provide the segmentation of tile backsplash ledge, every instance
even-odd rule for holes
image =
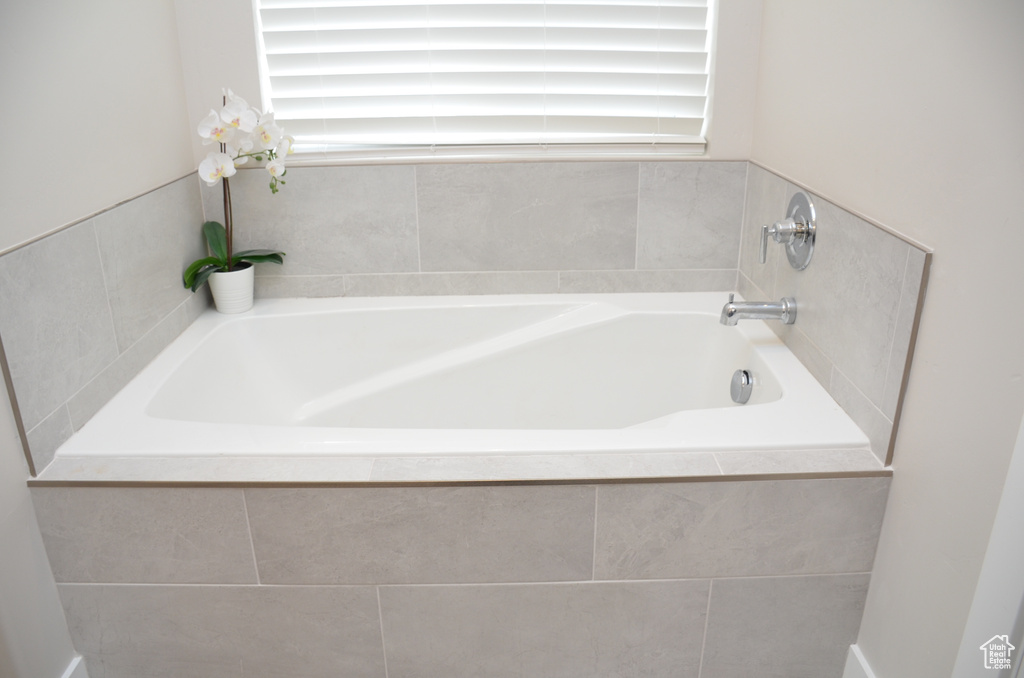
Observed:
[[[883,457],[892,434],[927,255],[921,250],[819,198],[820,240],[815,262],[803,273],[781,269],[773,251],[766,266],[756,265],[756,229],[782,217],[794,185],[749,162],[662,161],[293,167],[280,194],[270,195],[263,171],[242,170],[231,180],[237,248],[277,248],[287,253],[283,266],[257,266],[257,297],[368,296],[451,294],[720,291],[775,298],[788,289],[802,304],[798,325],[780,332],[787,343],[872,439],[876,453]],[[181,270],[204,251],[199,227],[204,220],[223,220],[220,192],[190,175],[0,257],[0,330],[36,470],[42,470],[62,443],[210,305],[207,291],[192,296],[181,284]],[[853,295],[852,279],[870,292],[864,299]],[[827,307],[855,309],[846,316]]]

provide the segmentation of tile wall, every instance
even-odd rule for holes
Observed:
[[[530,163],[294,168],[279,195],[269,193],[262,170],[241,171],[232,182],[237,248],[272,247],[288,252],[283,266],[259,265],[257,296],[395,295],[576,292],[739,291],[748,298],[797,297],[800,312],[796,326],[773,325],[809,369],[870,436],[875,454],[886,460],[899,410],[899,400],[928,254],[818,197],[818,243],[813,264],[803,273],[789,268],[773,243],[766,266],[757,263],[759,225],[781,219],[795,186],[755,165],[742,162]],[[198,224],[222,217],[220,190],[203,187],[192,175],[0,257],[0,331],[36,469],[45,467],[57,448],[209,304],[206,290],[195,296],[180,286],[181,270],[204,251]]]
[[[870,438],[873,450],[882,461],[890,460],[904,377],[912,350],[912,340],[930,254],[811,193],[817,216],[816,242],[811,264],[802,272],[790,267],[783,246],[770,241],[765,265],[758,261],[761,225],[784,219],[791,196],[801,188],[751,163],[749,170],[740,259],[739,291],[747,298],[778,299],[788,296],[797,298],[798,320],[793,326],[769,323],[808,369]]]
[[[648,484],[291,488],[175,488],[33,487],[33,500],[76,648],[85,656],[92,678],[165,677],[332,677],[626,676],[838,678],[859,625],[889,484],[887,477],[860,477]]]
[[[43,470],[59,446],[195,319],[210,304],[207,292],[195,295],[181,285],[181,274],[187,264],[205,254],[197,224],[202,224],[202,211],[197,180],[189,176],[0,257],[0,331],[17,402],[36,470]]]
[[[232,182],[233,210],[239,247],[280,249],[287,253],[284,266],[262,265],[258,271],[257,293],[262,296],[381,296],[388,295],[731,290],[735,285],[747,163],[742,162],[620,163],[531,163],[309,168],[290,168],[286,187],[272,196],[261,170],[240,172]],[[210,218],[220,219],[223,211],[219,189],[203,189],[204,206]]]

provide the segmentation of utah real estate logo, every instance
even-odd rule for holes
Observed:
[[[998,635],[993,637],[980,647],[984,654],[984,669],[1008,669],[1012,668],[1011,652],[1016,648],[1009,643],[1008,639],[1008,635]]]

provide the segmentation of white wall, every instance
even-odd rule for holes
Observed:
[[[1007,635],[1017,649],[1010,654],[1015,666],[1019,666],[1024,649],[1021,639],[1024,634],[1024,541],[1021,537],[1021,523],[1024,516],[1024,420],[1022,420],[1006,482],[1003,488],[996,518],[990,537],[979,581],[960,647],[953,676],[957,678],[1009,678],[1011,670],[1001,670],[998,674],[984,667],[981,646],[995,635]]]
[[[187,123],[173,0],[88,0],[49,0],[36,2],[3,2],[0,9],[0,111],[4,133],[4,162],[0,164],[0,183],[4,198],[4,219],[0,227],[0,252],[183,176],[194,168],[191,150],[191,131]]]
[[[75,655],[66,625],[64,615],[36,521],[29,492],[25,484],[28,472],[11,411],[6,389],[0,388],[0,676],[7,678],[59,678]]]
[[[4,161],[0,166],[4,218],[0,222],[0,252],[185,175],[195,168],[191,151],[191,131],[186,117],[173,0],[88,0],[53,0],[42,2],[4,2],[0,7],[0,114],[4,132]],[[74,654],[25,483],[28,474],[5,389],[0,389],[0,674],[6,678],[56,678],[63,674]]]
[[[1024,289],[1020,254],[1024,249],[1020,194],[1024,181],[1024,77],[1024,3],[1012,0],[934,2],[926,0],[767,0],[764,6],[752,159],[935,250],[931,276],[895,457],[895,476],[858,645],[880,678],[947,677],[953,669],[1024,406],[1024,315],[1006,311],[1006,299],[1017,299]]]

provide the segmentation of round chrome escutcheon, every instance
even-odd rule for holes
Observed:
[[[744,404],[749,400],[753,386],[751,373],[747,370],[739,369],[733,375],[731,382],[731,397],[733,401],[739,404]]]

